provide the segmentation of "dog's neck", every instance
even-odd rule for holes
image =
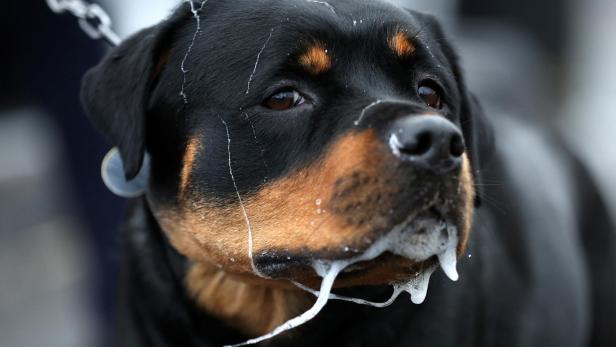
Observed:
[[[233,327],[233,320],[261,331],[268,330],[298,312],[293,312],[312,302],[310,298],[289,296],[282,292],[274,292],[258,286],[248,286],[235,278],[208,266],[193,266],[170,245],[143,200],[139,199],[130,204],[129,218],[122,231],[125,238],[118,304],[118,327],[115,346],[123,347],[178,346],[218,347],[247,340],[255,334]],[[317,319],[286,335],[293,338],[292,342],[282,336],[268,342],[270,346],[309,346],[324,345],[324,340],[329,345],[346,346],[353,345],[357,335],[361,335],[366,345],[379,345],[398,346],[399,338],[396,334],[383,335],[383,332],[404,331],[409,333],[414,321],[438,321],[443,330],[467,329],[457,320],[452,318],[449,311],[435,310],[426,305],[414,306],[407,301],[399,300],[401,304],[377,311],[371,307],[331,301]],[[472,290],[465,291],[461,288],[455,293],[436,283],[430,294],[433,301],[444,307],[452,307],[461,300],[460,294],[476,292]],[[343,295],[366,298],[378,302],[387,296],[389,289],[384,287],[371,287],[343,291]],[[471,322],[465,305],[465,321]],[[380,332],[373,334],[366,334],[370,331]],[[416,333],[423,336],[419,328]],[[286,304],[286,310],[280,310]],[[375,324],[381,327],[375,330]]]
[[[132,327],[119,332],[121,340],[150,340],[153,334],[158,340],[166,335],[175,344],[182,340],[190,341],[185,346],[193,345],[208,346],[207,341],[218,346],[247,337],[254,337],[268,332],[309,307],[314,300],[309,294],[298,290],[268,287],[250,282],[225,272],[214,265],[190,262],[172,248],[143,200],[136,200],[130,207],[130,218],[124,228],[125,242],[125,255],[121,278],[120,301],[117,308],[123,324]],[[211,336],[212,326],[218,326],[219,336]],[[174,336],[179,331],[185,331],[182,337]],[[208,336],[202,336],[204,331],[209,331]],[[127,333],[135,336],[126,338]]]
[[[190,295],[196,302],[198,306],[214,316],[226,322],[231,326],[251,336],[257,336],[265,334],[308,308],[313,301],[307,293],[294,289],[286,289],[254,284],[239,276],[227,273],[213,265],[201,263],[191,264],[186,276],[185,285]]]

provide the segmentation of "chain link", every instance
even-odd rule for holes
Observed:
[[[60,14],[67,12],[78,18],[79,25],[84,32],[92,39],[104,39],[113,46],[117,46],[121,41],[120,37],[112,30],[112,22],[106,11],[97,4],[91,4],[87,3],[82,0],[46,0],[49,8],[54,12]]]

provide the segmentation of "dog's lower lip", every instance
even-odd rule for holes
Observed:
[[[349,267],[342,271],[344,272],[341,273],[350,273],[362,270],[363,268],[362,266],[358,264],[359,265],[354,265]]]
[[[411,260],[402,257],[389,252],[385,252],[380,256],[372,260],[355,264],[342,271],[342,274],[345,274],[349,276],[362,274],[373,269],[379,265],[396,269],[402,272],[415,273],[411,268],[422,267],[421,264],[426,261],[410,264]]]

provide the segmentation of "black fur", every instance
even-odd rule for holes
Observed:
[[[225,122],[229,128],[235,176],[240,193],[250,195],[263,185],[313,161],[340,135],[369,127],[379,128],[391,117],[426,109],[416,93],[418,82],[429,77],[442,88],[447,108],[443,115],[463,130],[481,203],[477,211],[468,251],[460,266],[461,282],[452,284],[436,273],[425,304],[416,307],[402,298],[388,309],[375,309],[332,301],[318,318],[286,336],[270,341],[273,346],[615,346],[616,294],[615,236],[597,189],[581,165],[546,129],[537,130],[515,121],[484,115],[477,101],[467,89],[455,53],[433,18],[374,1],[332,0],[336,15],[327,6],[309,1],[209,1],[201,13],[201,29],[185,62],[186,76],[180,69],[196,30],[196,22],[185,3],[169,19],[126,40],[84,78],[83,102],[93,124],[119,148],[131,179],[139,170],[145,149],[152,155],[152,174],[149,199],[176,200],[182,153],[190,136],[201,136],[208,155],[197,157],[192,194],[204,195],[222,204],[237,202],[229,171]],[[245,338],[197,309],[181,285],[187,261],[168,244],[145,199],[134,200],[124,232],[126,243],[119,313],[118,346],[218,346],[224,343],[240,342]],[[315,77],[302,71],[296,62],[299,45],[316,39],[327,43],[336,56],[331,70]],[[266,109],[260,103],[284,84],[300,89],[313,101],[311,106],[276,113]],[[404,28],[420,42],[413,57],[396,59],[386,45],[387,32]],[[352,125],[367,103],[380,98],[401,101],[372,108],[358,130]],[[364,297],[382,298],[387,288],[351,289]],[[257,70],[247,91],[256,58],[265,43]],[[529,143],[537,145],[521,153],[517,146]],[[180,94],[185,76],[186,102]]]

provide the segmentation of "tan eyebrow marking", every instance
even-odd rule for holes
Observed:
[[[327,71],[331,68],[331,59],[328,51],[322,43],[317,42],[312,45],[300,56],[298,60],[300,65],[304,67],[308,72],[315,75],[320,74]]]
[[[194,164],[195,159],[197,152],[200,147],[199,141],[197,137],[191,137],[188,142],[183,158],[183,164],[180,177],[180,197],[184,195],[188,187]]]
[[[389,38],[388,41],[389,46],[398,57],[407,57],[412,55],[415,51],[415,47],[406,33],[402,32],[398,32]]]

